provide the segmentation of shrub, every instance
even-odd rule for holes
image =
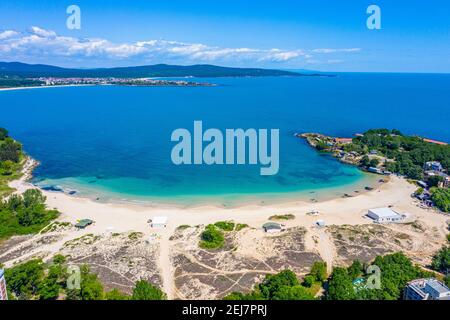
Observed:
[[[219,221],[214,224],[216,227],[224,231],[233,231],[235,226],[235,223],[231,221]]]
[[[202,233],[201,236],[200,246],[201,248],[210,249],[217,249],[223,247],[224,243],[224,236],[222,232],[214,225],[208,225]]]

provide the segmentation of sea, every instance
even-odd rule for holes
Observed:
[[[314,201],[363,191],[365,186],[374,186],[379,182],[380,176],[364,173],[354,167],[341,163],[329,155],[317,152],[294,134],[306,132],[317,132],[338,137],[352,137],[371,128],[395,128],[405,133],[450,142],[450,74],[438,74],[336,73],[331,76],[217,78],[187,79],[193,81],[212,83],[216,86],[168,87],[87,86],[0,91],[0,126],[8,129],[13,137],[22,142],[27,153],[41,162],[34,172],[33,183],[44,188],[102,201],[179,204],[186,206],[213,203],[224,206],[231,206],[246,202],[265,204],[292,199]],[[202,121],[204,130],[209,128],[226,129],[280,129],[279,173],[271,176],[260,176],[260,165],[175,165],[171,159],[171,151],[176,143],[170,140],[174,129],[183,128],[193,132],[193,121]]]

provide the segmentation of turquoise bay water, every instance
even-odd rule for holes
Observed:
[[[41,185],[60,185],[66,190],[76,190],[81,195],[104,199],[195,203],[213,199],[225,203],[246,199],[270,201],[284,197],[298,196],[312,198],[327,194],[341,194],[373,183],[376,178],[361,173],[356,168],[344,165],[326,155],[315,152],[304,141],[293,136],[297,132],[317,132],[344,137],[376,127],[397,128],[408,134],[417,134],[439,140],[450,141],[450,101],[449,97],[450,75],[386,74],[338,74],[337,77],[224,78],[199,80],[220,84],[214,87],[75,87],[23,90],[0,92],[0,126],[7,127],[16,138],[22,141],[27,152],[42,163],[35,171],[35,181]],[[174,143],[170,141],[171,132],[178,127],[192,129],[194,120],[202,120],[204,128],[280,128],[280,172],[274,176],[259,176],[259,166],[176,166],[171,163],[170,153]]]

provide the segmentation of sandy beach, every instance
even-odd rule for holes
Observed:
[[[142,232],[146,238],[156,234],[160,244],[159,265],[163,273],[163,286],[165,291],[172,297],[173,287],[173,271],[169,256],[169,239],[179,225],[204,225],[224,220],[232,220],[238,223],[244,223],[253,228],[259,229],[271,216],[279,214],[294,214],[295,219],[282,222],[288,227],[303,227],[310,231],[309,246],[313,247],[328,264],[330,271],[336,254],[331,245],[327,245],[328,241],[327,235],[321,230],[314,227],[315,222],[320,219],[324,220],[327,225],[355,225],[374,224],[366,215],[367,209],[390,206],[399,213],[407,215],[407,221],[421,220],[429,227],[439,231],[444,239],[447,216],[428,209],[420,208],[411,195],[417,188],[402,178],[392,176],[386,183],[382,184],[376,189],[348,198],[340,198],[314,203],[299,201],[288,202],[280,204],[252,205],[244,205],[239,207],[227,208],[206,205],[188,208],[181,208],[161,205],[151,207],[133,204],[116,204],[102,203],[87,199],[70,196],[60,192],[53,192],[43,191],[47,198],[48,207],[57,209],[62,213],[58,220],[74,223],[81,219],[89,218],[96,222],[85,230],[75,230],[68,233],[59,241],[47,247],[46,250],[56,253],[66,241],[79,237],[85,234],[102,234],[128,232]],[[37,165],[33,160],[29,160],[24,167],[24,176],[19,180],[11,182],[10,186],[14,188],[20,193],[35,186],[26,181],[31,177],[30,171]],[[166,216],[168,220],[167,228],[159,229],[151,229],[147,221],[156,216]],[[319,211],[319,215],[308,215],[312,210]],[[321,240],[316,244],[311,240],[315,237]],[[248,242],[248,248],[252,248],[252,243]]]

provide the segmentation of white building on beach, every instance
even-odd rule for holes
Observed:
[[[377,209],[372,209],[368,210],[368,212],[367,216],[375,221],[375,222],[380,223],[391,223],[400,222],[404,221],[404,220],[406,216],[405,215],[401,215],[389,208],[375,208]]]
[[[165,216],[157,216],[153,218],[149,222],[151,227],[154,228],[165,228],[167,225],[168,218]]]

